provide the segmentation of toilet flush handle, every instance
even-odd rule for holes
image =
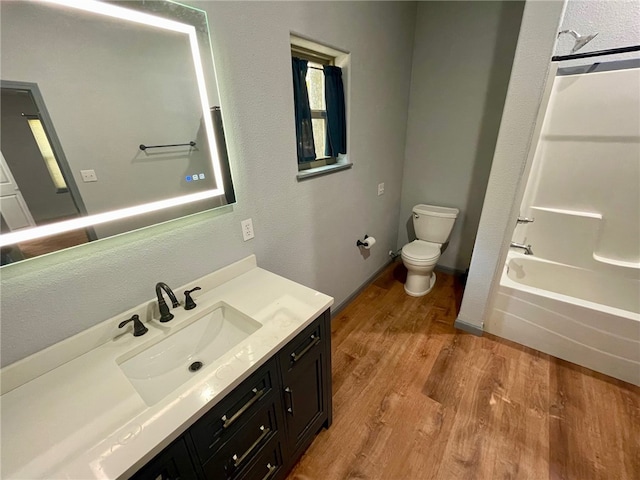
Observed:
[[[419,217],[420,216],[416,213],[413,214],[415,219],[418,219]]]

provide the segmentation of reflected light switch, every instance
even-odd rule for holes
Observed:
[[[82,178],[84,182],[97,182],[98,180],[95,172],[92,168],[88,170],[82,170],[80,171]]]

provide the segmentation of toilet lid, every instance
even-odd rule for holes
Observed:
[[[407,258],[419,261],[428,261],[437,259],[441,254],[439,245],[433,243],[420,240],[416,240],[402,247],[402,255]]]

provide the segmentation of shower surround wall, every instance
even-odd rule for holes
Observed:
[[[513,241],[532,245],[534,256],[526,258],[511,253],[502,276],[493,308],[485,327],[486,331],[633,383],[640,384],[640,91],[640,68],[556,77],[521,207],[521,215],[536,218],[533,223],[515,226]]]
[[[637,272],[640,267],[640,126],[640,68],[615,71],[556,77],[545,121],[522,203],[521,214],[537,218],[535,223],[515,228],[513,241],[532,243],[536,256],[580,267],[622,274],[627,271]]]

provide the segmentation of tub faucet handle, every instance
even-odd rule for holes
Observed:
[[[530,244],[522,244],[514,242],[511,242],[509,247],[523,249],[525,255],[533,255],[533,253],[532,248]]]
[[[534,218],[520,217],[518,217],[517,220],[517,224],[521,224],[532,223],[536,220]]]

